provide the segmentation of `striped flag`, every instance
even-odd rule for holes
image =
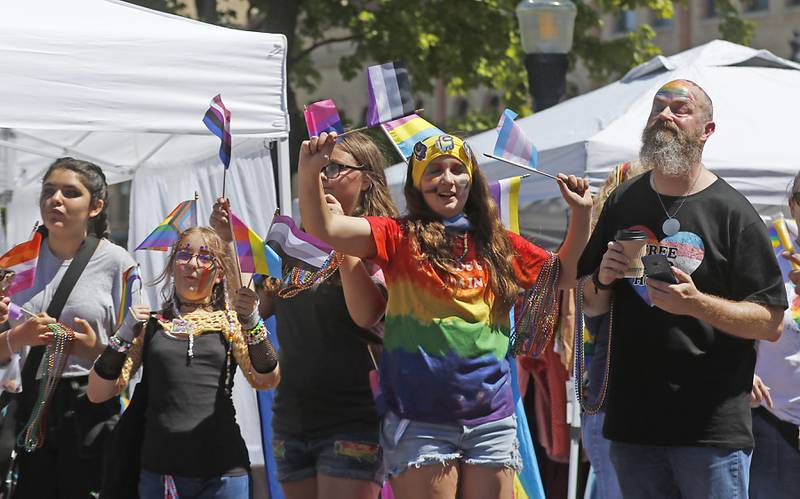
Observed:
[[[519,217],[519,196],[521,180],[521,176],[516,176],[495,181],[489,183],[489,191],[498,209],[499,215],[503,224],[508,230],[517,234],[520,234]]]
[[[120,302],[117,314],[117,327],[121,326],[126,316],[129,312],[129,308],[133,305],[133,289],[134,283],[138,281],[141,289],[141,278],[139,266],[137,264],[124,271],[122,275],[122,286],[120,296]]]
[[[219,156],[226,169],[230,166],[232,143],[230,132],[230,121],[231,113],[225,106],[222,101],[221,97],[218,93],[211,101],[210,106],[203,119],[203,121],[209,130],[221,140]]]
[[[240,265],[240,270],[245,273],[255,273],[268,275],[270,270],[265,251],[265,245],[263,240],[239,218],[231,212],[230,215],[231,226],[237,255]]]
[[[136,248],[135,250],[145,249],[163,251],[167,251],[179,239],[179,235],[186,229],[197,226],[197,218],[196,199],[181,202]]]
[[[327,99],[305,106],[304,111],[304,115],[307,127],[309,137],[318,136],[323,132],[328,132],[335,131],[340,134],[344,131],[336,106],[333,100]]]
[[[278,279],[282,279],[282,262],[280,257],[265,241],[264,245],[264,249],[269,271],[269,275],[273,277]]]
[[[499,121],[497,128],[498,136],[494,151],[494,155],[535,168],[538,163],[538,151],[519,126],[514,121],[517,115],[515,112],[509,109],[505,109]]]
[[[789,281],[789,274],[794,266],[781,255],[784,250],[794,253],[797,252],[792,241],[792,236],[797,237],[797,227],[789,220],[780,217],[773,220],[772,223],[768,223],[768,233],[785,282]]]
[[[267,240],[276,242],[281,247],[285,254],[299,260],[305,262],[314,267],[318,268],[322,267],[332,251],[331,247],[313,236],[299,229],[295,224],[292,218],[281,215],[276,215],[273,220],[273,223],[267,235]]]
[[[5,292],[5,296],[11,296],[18,292],[29,288],[34,284],[36,268],[42,239],[41,232],[35,231],[33,237],[28,241],[17,245],[0,257],[0,268],[9,270],[15,273],[10,285]]]
[[[407,160],[412,154],[414,145],[418,142],[435,135],[440,135],[444,133],[435,126],[416,114],[411,114],[399,119],[390,121],[382,124],[384,130],[397,147],[402,156]]]
[[[402,61],[394,61],[385,64],[370,66],[367,70],[368,81],[369,103],[366,122],[367,126],[370,127],[408,115],[414,112],[414,103],[407,71]]]

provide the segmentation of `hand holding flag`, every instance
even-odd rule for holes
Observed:
[[[30,288],[34,284],[39,252],[41,246],[42,236],[40,232],[35,231],[32,238],[28,241],[17,245],[0,257],[0,268],[11,272],[10,276],[11,282],[9,286],[4,290],[3,294],[10,296],[20,291]]]

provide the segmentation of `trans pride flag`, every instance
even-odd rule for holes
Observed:
[[[536,168],[538,161],[538,151],[519,126],[514,121],[517,115],[515,112],[509,109],[505,109],[499,121],[497,128],[498,136],[494,150],[494,155],[526,165],[532,168]]]
[[[307,127],[309,137],[318,136],[323,132],[328,132],[335,131],[341,135],[344,131],[337,109],[333,100],[327,99],[305,106],[304,111],[304,115]]]
[[[220,138],[221,141],[219,153],[219,157],[226,169],[230,166],[232,143],[230,132],[230,121],[231,113],[225,106],[222,101],[221,97],[218,93],[211,101],[210,106],[203,119],[204,123],[213,134]]]
[[[247,273],[256,273],[266,275],[270,275],[270,270],[265,249],[264,241],[240,219],[236,215],[231,212],[230,215],[231,226],[237,255],[240,265],[240,271]]]
[[[147,238],[138,245],[135,250],[146,249],[162,251],[166,251],[178,240],[180,233],[189,228],[197,226],[197,218],[196,199],[182,202],[159,224]]]
[[[489,191],[496,204],[499,214],[504,226],[509,230],[517,234],[520,234],[519,217],[519,196],[521,180],[522,176],[516,176],[489,183]]]
[[[398,150],[406,160],[411,156],[415,144],[432,136],[443,134],[441,130],[416,114],[411,114],[399,119],[387,122],[381,125],[385,132],[396,145]]]
[[[369,104],[366,121],[366,125],[370,127],[408,115],[414,112],[414,103],[407,71],[402,61],[394,61],[384,64],[371,66],[367,68],[369,99]]]
[[[133,296],[132,292],[134,283],[138,281],[141,287],[141,277],[139,267],[138,265],[134,265],[123,272],[122,279],[122,287],[120,297],[120,304],[117,313],[117,319],[116,326],[119,327],[123,322],[130,308],[133,304]]]
[[[6,269],[15,272],[13,279],[5,294],[9,296],[29,288],[34,284],[35,276],[42,236],[37,230],[29,241],[17,245],[0,257],[0,268]]]

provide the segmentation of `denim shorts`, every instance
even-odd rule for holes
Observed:
[[[333,477],[369,481],[382,484],[385,477],[381,450],[376,433],[343,433],[321,438],[305,438],[274,432],[272,446],[277,468],[278,481],[283,482],[298,481],[322,474]]]
[[[411,466],[419,467],[431,464],[443,464],[452,460],[460,460],[466,464],[494,466],[512,469],[518,472],[521,468],[521,460],[518,448],[516,416],[512,415],[496,421],[474,425],[457,425],[435,424],[402,419],[390,410],[383,418],[380,440],[387,472],[389,476],[396,476]]]

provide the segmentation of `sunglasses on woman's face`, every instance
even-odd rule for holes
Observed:
[[[349,165],[333,162],[331,162],[323,168],[322,172],[326,179],[330,180],[334,180],[341,174],[343,170],[347,169],[358,170],[363,170],[367,169],[363,166],[359,166]]]
[[[182,265],[186,265],[190,263],[192,259],[196,257],[197,266],[200,268],[209,269],[215,266],[216,260],[214,256],[210,253],[203,251],[196,253],[192,253],[191,251],[184,249],[178,249],[175,254],[175,263]]]

